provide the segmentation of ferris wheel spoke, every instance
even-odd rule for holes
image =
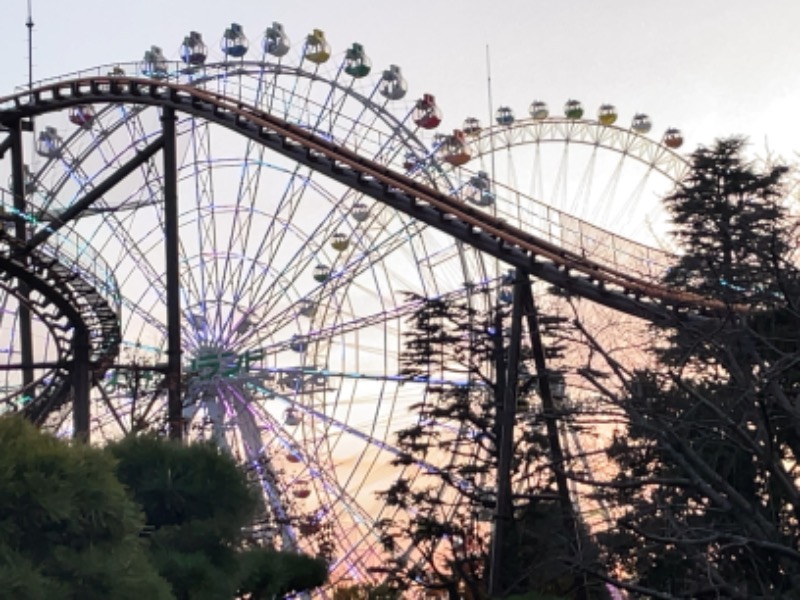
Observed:
[[[263,419],[264,406],[257,398],[266,397],[268,402],[280,401],[285,405],[293,408],[303,417],[303,421],[292,421],[292,426],[296,427],[302,424],[303,430],[304,444],[312,449],[322,443],[334,432],[340,437],[345,436],[351,441],[351,445],[343,444],[345,450],[352,449],[352,440],[356,440],[365,448],[373,448],[393,456],[399,456],[403,453],[390,443],[376,436],[366,432],[363,424],[354,425],[324,410],[314,408],[306,403],[298,401],[296,396],[280,392],[270,388],[249,384],[252,388],[255,395],[249,404],[257,414],[261,414]],[[338,483],[341,487],[342,482],[349,483],[349,479],[345,478]],[[317,460],[310,457],[304,456],[308,460]],[[330,409],[334,414],[336,409]],[[336,461],[335,455],[331,460]],[[396,385],[396,381],[391,384]],[[360,453],[364,453],[363,448]]]
[[[304,427],[302,447],[309,450],[309,455],[303,454],[296,459],[302,462],[310,461],[309,474],[313,481],[326,479],[325,475],[337,471],[333,469],[315,469],[314,458],[319,452],[320,443],[328,444],[333,432],[338,429],[342,430],[339,435],[343,440],[342,446],[352,457],[355,439],[362,445],[362,449],[355,451],[355,457],[339,467],[347,466],[347,476],[338,475],[333,486],[324,481],[318,487],[318,495],[328,498],[324,505],[343,506],[350,519],[356,518],[351,530],[361,532],[359,536],[374,534],[373,523],[383,515],[384,507],[377,506],[362,506],[363,502],[352,504],[352,498],[366,498],[374,493],[376,485],[380,485],[380,479],[375,479],[374,472],[385,459],[381,459],[382,455],[399,457],[403,454],[400,450],[384,441],[386,435],[376,431],[369,433],[370,426],[355,421],[338,418],[334,415],[302,405],[301,411],[310,422],[309,427]],[[419,462],[410,467],[420,472],[437,473],[442,467]],[[294,402],[293,406],[299,407],[293,397],[283,397],[287,404]],[[411,391],[408,397],[417,401],[420,393]],[[325,453],[330,456],[336,456],[337,451],[334,446]],[[469,487],[474,484],[465,481],[458,484]],[[357,543],[351,550],[357,552],[357,548],[364,548]],[[382,392],[380,398],[393,395]],[[363,551],[371,552],[368,545]],[[387,416],[385,422],[387,426],[390,420]],[[346,494],[340,493],[344,489],[348,490]],[[343,524],[340,517],[336,523]],[[396,414],[399,407],[393,407]],[[365,402],[373,403],[365,398]]]
[[[370,295],[377,285],[382,285],[378,282],[363,278],[370,275],[372,266],[377,262],[388,260],[403,246],[407,246],[409,239],[413,237],[413,228],[406,227],[390,237],[380,247],[372,249],[370,253],[361,254],[343,266],[341,271],[322,286],[317,288],[316,293],[304,296],[305,301],[310,302],[315,306],[327,306],[334,302],[338,306],[335,313],[338,322],[341,316],[348,314],[345,306],[338,304],[337,296],[359,294],[366,296]],[[367,327],[391,318],[396,314],[404,314],[401,304],[394,308],[384,307],[382,297],[394,297],[398,291],[390,289],[387,294],[381,294],[376,297],[382,302],[375,316],[362,319],[357,318],[315,331],[308,339],[318,343],[329,336],[334,337],[359,328]],[[296,318],[296,314],[292,309],[281,314],[274,323],[275,328]],[[405,289],[413,289],[412,285]],[[284,340],[284,345],[290,340]]]

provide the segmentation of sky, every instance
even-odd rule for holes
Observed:
[[[280,21],[296,46],[315,28],[324,30],[338,62],[352,42],[362,43],[377,69],[399,64],[408,80],[410,98],[434,93],[444,114],[443,131],[459,127],[467,116],[489,120],[489,95],[493,106],[509,105],[522,117],[533,99],[546,100],[556,113],[568,98],[580,99],[590,115],[604,102],[617,105],[622,123],[639,111],[651,115],[656,133],[675,126],[683,131],[686,151],[728,135],[747,135],[754,155],[773,154],[794,160],[800,150],[800,78],[796,75],[800,61],[800,0],[532,0],[410,0],[389,3],[384,0],[241,0],[211,3],[206,0],[136,0],[132,3],[107,0],[33,0],[33,63],[35,80],[55,77],[99,65],[141,60],[146,49],[158,44],[169,58],[177,59],[182,40],[191,31],[201,32],[214,58],[220,59],[219,39],[233,21],[241,24],[255,47],[265,28]],[[1,0],[0,47],[4,61],[0,74],[0,97],[28,81],[27,0]]]
[[[403,2],[336,0],[202,2],[183,0],[138,0],[133,3],[117,3],[107,0],[32,0],[34,28],[33,56],[34,79],[47,78],[106,63],[137,61],[151,45],[161,45],[166,56],[177,59],[182,38],[192,30],[201,32],[214,57],[222,57],[217,45],[224,29],[234,21],[241,24],[253,44],[259,43],[263,30],[274,21],[280,21],[296,46],[315,28],[324,30],[338,60],[353,41],[362,43],[377,69],[400,64],[415,98],[432,92],[443,111],[446,131],[459,126],[467,115],[489,120],[489,89],[493,106],[508,105],[522,116],[533,99],[543,99],[556,111],[570,98],[582,100],[589,114],[606,101],[618,106],[621,121],[640,111],[652,116],[655,132],[676,126],[684,132],[687,150],[732,134],[748,136],[754,155],[776,154],[790,160],[800,148],[800,79],[796,75],[800,49],[800,3],[795,0],[602,0],[543,1],[407,0]],[[0,74],[0,96],[28,81],[27,0],[5,0],[0,27],[0,47],[6,60]]]

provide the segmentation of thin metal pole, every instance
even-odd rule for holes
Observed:
[[[16,213],[14,218],[15,236],[20,242],[24,243],[27,236],[27,226],[24,216],[27,211],[24,154],[22,139],[22,121],[18,120],[10,126],[9,135],[11,151],[13,207]],[[18,295],[20,302],[18,313],[18,322],[23,381],[24,386],[28,395],[33,394],[32,385],[34,380],[33,359],[32,325],[31,312],[27,305],[30,293],[27,285],[19,280],[18,285]]]
[[[495,118],[493,104],[492,82],[491,67],[490,48],[487,43],[486,50],[487,89],[488,111],[488,125],[490,128]],[[494,140],[494,136],[490,136],[490,157],[491,171],[490,173],[492,182],[496,181],[495,174],[495,163]],[[492,205],[493,215],[496,216],[496,204]]]
[[[180,272],[177,179],[176,137],[176,119],[174,109],[165,106],[161,116],[164,142],[163,151],[163,182],[165,231],[167,326],[167,361],[166,382],[168,398],[168,426],[170,439],[179,440],[183,439],[183,407],[181,395],[181,370],[182,356],[181,351]]]
[[[497,502],[493,535],[491,541],[489,583],[489,597],[502,597],[507,590],[503,590],[506,580],[504,576],[506,538],[513,521],[513,494],[511,477],[514,449],[514,433],[517,405],[518,377],[522,331],[523,299],[520,281],[515,277],[511,321],[511,328],[507,360],[504,371],[504,383],[502,395],[502,403],[498,408],[498,457],[497,480]],[[499,333],[502,341],[502,320],[498,319],[501,328]]]
[[[33,90],[33,31],[34,23],[32,17],[32,5],[31,0],[28,0],[28,14],[26,22],[26,26],[28,30],[28,76],[29,90]]]

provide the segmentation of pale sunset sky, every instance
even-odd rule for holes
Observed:
[[[225,28],[233,22],[241,23],[253,46],[259,44],[263,30],[274,21],[281,22],[296,47],[315,28],[324,30],[337,60],[354,41],[362,43],[377,69],[400,64],[415,98],[426,92],[435,94],[443,111],[446,131],[459,126],[467,115],[488,121],[487,46],[490,55],[493,105],[508,104],[522,117],[532,99],[545,99],[556,112],[569,97],[582,100],[590,116],[604,101],[617,105],[622,122],[637,112],[647,112],[654,121],[654,132],[677,126],[684,132],[687,150],[733,133],[749,136],[755,154],[764,154],[767,148],[790,159],[800,145],[795,139],[800,127],[800,81],[796,74],[800,48],[800,3],[795,0],[603,0],[478,2],[474,0],[409,0],[402,2],[339,0],[204,2],[181,0],[139,0],[129,3],[100,0],[33,0],[34,40],[34,79],[43,79],[106,63],[137,61],[151,45],[161,46],[166,56],[177,60],[182,39],[192,30],[201,32],[213,58],[221,58],[218,43]],[[0,95],[27,81],[27,0],[5,0],[0,35],[4,66],[0,74]]]

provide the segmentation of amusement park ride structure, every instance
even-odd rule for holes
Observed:
[[[197,421],[211,422],[212,435],[260,474],[268,510],[278,522],[287,518],[286,488],[298,503],[320,496],[320,508],[296,530],[312,534],[336,504],[345,507],[350,528],[366,540],[370,514],[357,504],[369,486],[338,482],[331,430],[371,449],[355,460],[354,473],[394,450],[386,432],[362,424],[355,397],[374,398],[374,414],[401,401],[403,381],[388,358],[399,353],[402,319],[415,308],[393,298],[406,284],[429,294],[469,294],[476,278],[494,290],[503,279],[511,306],[509,380],[513,382],[525,328],[534,354],[552,453],[561,451],[545,354],[536,319],[532,279],[616,311],[654,322],[713,318],[723,307],[712,301],[659,285],[658,252],[570,219],[551,207],[545,228],[504,209],[514,203],[537,204],[475,164],[499,151],[550,141],[618,152],[671,182],[680,178],[687,164],[675,151],[683,143],[679,130],[669,129],[660,143],[649,139],[650,119],[637,113],[630,128],[618,127],[616,108],[603,104],[596,120],[585,119],[580,102],[568,100],[562,117],[552,116],[543,101],[531,104],[529,119],[517,119],[510,107],[500,107],[492,127],[470,117],[459,130],[424,141],[442,120],[433,94],[424,94],[399,118],[387,106],[402,103],[408,87],[398,67],[384,69],[374,87],[364,84],[373,67],[361,44],[351,44],[333,77],[320,71],[333,55],[323,32],[316,29],[304,39],[298,67],[284,61],[292,47],[282,25],[275,23],[263,35],[261,60],[246,60],[250,45],[239,24],[227,28],[220,44],[225,60],[211,65],[201,34],[192,31],[183,41],[179,63],[170,63],[156,46],[134,68],[119,65],[35,85],[0,100],[0,166],[10,174],[10,191],[2,193],[4,228],[0,237],[0,287],[4,297],[2,335],[10,337],[4,406],[83,439],[110,434],[97,425],[100,405],[122,431],[137,429],[136,392],[113,397],[122,374],[148,392],[150,405],[166,399],[165,429],[173,439],[189,435]],[[365,578],[373,551],[343,531],[342,569]],[[498,418],[509,442],[514,426],[516,385],[507,385]],[[124,363],[127,349],[140,360],[148,343],[159,346],[150,360]],[[280,533],[284,546],[297,547],[297,534],[284,522]],[[461,265],[449,289],[439,273]],[[263,407],[269,401],[282,403],[282,420]],[[238,157],[222,149],[233,140],[245,146]],[[257,187],[279,176],[286,182],[281,189]],[[291,481],[280,493],[274,479],[286,471]],[[50,123],[59,122],[73,129],[64,140]],[[40,164],[26,165],[26,148],[33,146]],[[557,487],[568,504],[570,495],[562,474]],[[500,451],[501,467],[510,461],[510,447]],[[498,511],[509,503],[498,485]],[[275,455],[274,447],[284,448],[287,466]],[[309,322],[304,331],[289,333],[294,324]],[[300,428],[311,432],[299,437],[287,432]],[[221,208],[224,195],[236,198]],[[34,146],[24,139],[38,133]]]

